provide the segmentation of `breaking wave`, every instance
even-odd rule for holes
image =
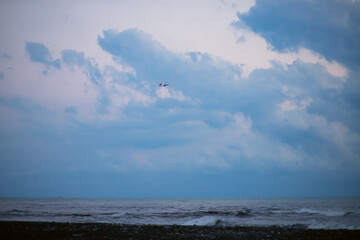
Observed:
[[[3,212],[6,214],[13,215],[24,215],[28,212],[26,211],[24,211],[16,209],[11,209],[13,210]]]
[[[249,217],[253,215],[250,213],[251,211],[247,209],[246,210],[238,211],[236,214],[237,217]]]
[[[190,220],[182,224],[184,226],[194,226],[192,225],[201,226],[211,226],[220,225],[222,222],[223,221],[219,218],[212,216],[203,216],[203,217],[195,219]]]
[[[351,214],[351,212],[341,211],[323,211],[310,209],[304,208],[295,212],[295,213],[304,214],[318,214],[323,215],[329,217],[336,217],[347,216]]]

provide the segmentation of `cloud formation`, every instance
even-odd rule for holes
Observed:
[[[53,60],[52,61],[52,57],[48,49],[44,44],[33,42],[26,42],[26,51],[29,55],[31,60],[35,62],[39,62],[44,64],[44,65],[48,67],[52,66],[56,68],[60,68],[61,67],[59,59]]]
[[[346,155],[358,156],[358,151],[350,147],[358,141],[358,133],[350,134],[348,128],[354,126],[355,122],[343,123],[349,113],[345,113],[334,118],[330,118],[330,113],[324,111],[320,114],[318,109],[326,109],[323,105],[332,104],[340,99],[344,99],[343,90],[345,84],[343,80],[329,74],[324,67],[318,64],[305,63],[298,61],[284,68],[279,65],[275,69],[261,70],[256,70],[246,79],[239,78],[240,70],[228,63],[205,54],[197,53],[189,53],[185,55],[178,55],[168,51],[146,33],[135,29],[118,33],[113,30],[104,32],[104,37],[99,37],[99,43],[102,48],[114,56],[120,58],[135,69],[137,73],[135,80],[155,84],[158,79],[162,81],[171,79],[170,86],[192,101],[188,102],[168,102],[164,100],[158,100],[163,106],[159,109],[177,107],[173,114],[187,112],[187,118],[168,118],[172,115],[160,113],[157,105],[147,106],[166,120],[160,120],[161,125],[173,131],[171,124],[191,123],[188,127],[192,128],[191,132],[203,131],[207,139],[222,139],[218,142],[196,140],[191,144],[197,146],[196,150],[181,151],[196,153],[199,160],[203,156],[204,163],[210,159],[226,159],[234,163],[250,161],[255,162],[262,158],[256,151],[266,152],[267,161],[281,163],[295,161],[297,165],[307,166],[326,165],[330,167],[338,166],[340,158],[351,159]],[[237,120],[238,116],[249,120],[250,126],[243,138],[241,134],[231,136],[228,131],[236,131],[231,127]],[[352,164],[358,165],[359,157],[351,157]],[[149,158],[151,154],[148,150],[145,155]],[[332,155],[326,152],[332,148]],[[212,148],[211,154],[205,154]],[[246,123],[239,123],[239,128]],[[145,117],[151,120],[151,116]],[[176,138],[176,132],[172,136]]]
[[[251,8],[249,12],[237,15],[241,21],[236,24],[240,27],[245,23],[251,30],[265,38],[271,45],[275,49],[280,51],[293,50],[303,47],[310,49],[321,54],[327,59],[331,61],[336,61],[349,67],[358,69],[360,65],[360,31],[359,27],[360,19],[360,1],[345,0],[341,1],[337,0],[324,1],[320,0],[311,1],[297,0],[292,1],[282,0],[257,0],[255,6]]]
[[[360,117],[360,89],[355,40],[356,28],[350,31],[348,27],[357,21],[353,10],[346,7],[352,2],[329,1],[329,6],[322,8],[322,1],[274,1],[257,1],[247,14],[248,5],[236,16],[237,8],[230,2],[212,2],[204,13],[195,7],[208,6],[206,1],[192,5],[190,1],[179,1],[194,19],[194,28],[189,30],[189,19],[171,19],[172,4],[156,5],[153,10],[150,6],[127,2],[119,3],[123,14],[118,26],[97,23],[95,19],[104,19],[94,14],[94,23],[79,30],[93,33],[88,35],[82,34],[63,34],[67,39],[53,40],[32,35],[17,39],[21,46],[7,49],[0,42],[0,51],[5,54],[0,60],[0,161],[0,194],[25,192],[31,196],[31,189],[43,193],[55,186],[60,189],[70,189],[67,195],[76,194],[76,189],[97,185],[96,196],[108,189],[115,196],[140,196],[147,188],[147,197],[153,192],[165,195],[159,189],[173,188],[173,197],[180,188],[191,197],[197,192],[210,196],[214,190],[220,197],[224,188],[227,197],[246,196],[288,196],[291,191],[297,196],[360,194],[358,189],[360,165],[360,127],[356,120]],[[71,10],[67,17],[57,18],[59,22],[78,23],[77,15]],[[138,13],[130,16],[143,16],[146,22],[130,18],[126,13],[130,9]],[[343,39],[324,40],[341,31],[346,32]],[[296,15],[293,10],[294,6],[308,8]],[[342,10],[348,18],[338,23]],[[193,182],[199,184],[190,191],[186,190]],[[157,14],[158,5],[168,10]],[[169,83],[168,87],[158,87],[163,82]],[[80,192],[85,195],[93,191],[88,189]],[[28,184],[26,188],[20,186],[18,181]],[[266,40],[275,50],[267,49]],[[271,193],[275,184],[280,190]],[[95,5],[86,4],[85,8],[90,9]],[[170,20],[160,26],[160,20]],[[37,183],[31,184],[29,179],[36,179]],[[330,185],[339,186],[334,192]],[[314,28],[324,29],[316,34]],[[353,52],[348,51],[350,46],[355,47]],[[43,25],[44,36],[48,29]],[[334,13],[326,18],[324,13]],[[176,10],[176,16],[184,15]],[[311,188],[313,181],[319,184]],[[61,23],[56,29],[63,29]],[[38,190],[41,185],[45,191]]]
[[[82,71],[94,90],[93,98],[86,108],[92,107],[90,112],[77,103],[66,103],[57,114],[75,122],[80,128],[72,130],[81,135],[86,131],[98,133],[88,139],[108,162],[113,169],[153,169],[169,170],[181,166],[187,169],[227,169],[233,166],[249,168],[277,166],[281,168],[294,168],[309,169],[316,167],[332,169],[347,164],[353,166],[359,166],[359,151],[355,146],[359,139],[359,132],[351,115],[357,116],[360,112],[349,106],[346,88],[347,84],[343,79],[332,75],[320,64],[305,63],[300,60],[286,66],[274,64],[273,68],[253,71],[248,78],[241,78],[241,69],[237,66],[205,53],[193,52],[182,54],[174,53],[166,49],[149,34],[137,29],[130,29],[125,31],[105,30],[98,40],[100,47],[112,56],[116,64],[125,64],[131,67],[136,73],[121,72],[110,66],[101,71],[94,59],[86,58],[84,53],[73,50],[61,50],[61,59],[62,71]],[[41,51],[27,50],[39,54],[29,56],[32,61],[44,63],[47,69],[52,60],[49,50],[39,43]],[[112,127],[103,129],[101,134],[89,119],[96,119],[106,125],[110,123]],[[120,131],[122,135],[116,137],[115,143],[109,144],[108,139],[112,133]],[[165,88],[158,88],[158,82],[168,82],[169,86]],[[85,121],[91,124],[84,129],[80,127]],[[327,106],[332,104],[331,110]]]

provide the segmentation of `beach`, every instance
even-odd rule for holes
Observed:
[[[44,222],[6,221],[0,221],[0,233],[1,239],[24,239],[28,240],[35,239],[61,239],[65,240],[70,239],[129,239],[135,240],[150,239],[185,239],[189,240],[194,239],[244,239],[248,240],[257,239],[335,239],[360,239],[360,230],[344,230],[308,229],[301,226],[280,227],[278,226],[256,227],[208,226],[191,226],[169,225],[148,225],[144,224],[140,225],[115,224],[101,223],[66,223]]]

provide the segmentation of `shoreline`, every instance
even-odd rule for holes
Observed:
[[[192,226],[170,225],[135,225],[102,223],[70,223],[46,222],[0,221],[0,235],[4,239],[24,239],[28,240],[33,239],[61,239],[65,240],[70,239],[129,239],[135,240],[148,239],[227,239],[245,239],[249,240],[256,239],[360,239],[360,230],[351,230],[341,229],[337,230],[317,229],[309,229],[295,226],[287,227],[274,226],[264,227],[222,226]]]

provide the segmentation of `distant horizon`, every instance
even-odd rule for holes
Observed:
[[[300,200],[301,199],[305,200],[307,199],[311,200],[322,199],[332,200],[349,199],[360,199],[360,196],[350,196],[328,197],[249,197],[219,198],[193,197],[189,197],[185,198],[179,197],[180,198],[173,197],[175,198],[149,197],[24,197],[15,196],[11,197],[0,197],[0,199],[35,199],[33,200],[40,199],[76,199],[103,200],[107,200],[105,199],[112,200],[289,200],[296,199]]]

